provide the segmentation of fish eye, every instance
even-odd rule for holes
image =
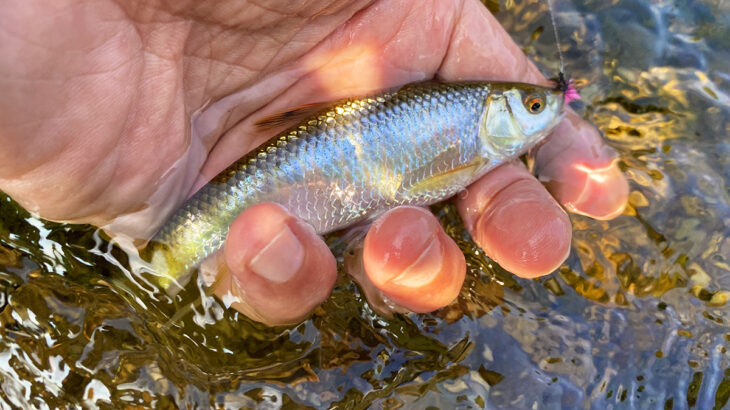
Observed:
[[[545,107],[545,96],[537,93],[533,93],[529,94],[524,98],[523,103],[525,107],[529,112],[533,114],[537,114],[543,111]]]

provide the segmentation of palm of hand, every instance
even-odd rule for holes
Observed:
[[[413,27],[434,10],[406,1],[400,8],[384,7],[358,20],[378,21],[381,32],[368,34],[356,24],[357,16],[337,32],[332,33],[363,6],[356,3],[319,11],[315,4],[272,15],[265,8],[236,0],[167,6],[152,3],[97,0],[91,3],[68,0],[49,9],[47,4],[24,2],[11,6],[9,21],[4,22],[3,46],[19,58],[1,69],[11,75],[2,88],[8,90],[14,106],[3,107],[2,130],[11,146],[3,151],[0,172],[4,189],[28,208],[48,218],[105,225],[118,216],[153,207],[136,226],[149,226],[189,193],[201,169],[208,178],[260,142],[263,136],[239,126],[233,133],[227,131],[276,99],[279,107],[336,97],[433,76],[443,60],[457,12],[457,3],[433,6],[443,18],[426,22],[440,37],[419,38]],[[128,224],[120,229],[134,235],[144,234]],[[166,204],[149,203],[156,190]],[[340,89],[334,90],[320,82],[326,77]],[[34,31],[25,30],[27,21],[37,21]],[[364,69],[370,73],[364,78],[351,70]],[[23,183],[29,179],[45,181],[42,185]]]

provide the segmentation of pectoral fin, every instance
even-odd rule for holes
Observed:
[[[474,174],[482,164],[482,161],[476,160],[459,166],[443,173],[433,175],[423,179],[412,185],[408,190],[412,195],[440,190],[453,185],[464,185],[468,183]]]

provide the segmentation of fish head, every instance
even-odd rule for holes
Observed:
[[[551,132],[563,117],[564,94],[561,90],[528,84],[514,83],[499,83],[493,84],[484,105],[484,111],[481,118],[479,132],[485,150],[484,155],[489,158],[498,158],[511,157],[521,154],[540,141]]]

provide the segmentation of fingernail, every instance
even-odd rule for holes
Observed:
[[[365,246],[369,251],[373,251],[376,256],[367,260],[373,264],[368,271],[377,276],[372,278],[373,282],[383,284],[387,282],[393,283],[397,280],[407,282],[408,270],[416,269],[422,257],[429,258],[429,244],[433,242],[436,229],[435,222],[431,220],[431,216],[423,209],[412,207],[402,207],[388,212],[375,222],[368,233],[365,240]]]
[[[248,264],[249,269],[258,275],[270,281],[278,283],[283,283],[289,281],[301,268],[304,258],[304,249],[301,243],[291,230],[286,222],[282,221],[282,228],[262,249],[258,251]]]
[[[463,283],[466,271],[464,255],[457,246],[446,234],[433,216],[424,209],[411,207],[402,207],[388,212],[375,223],[366,237],[363,250],[363,266],[367,277],[372,284],[391,300],[401,306],[415,312],[430,312],[449,304],[457,297]]]
[[[443,265],[443,259],[442,250],[438,240],[434,237],[429,242],[425,248],[421,253],[403,272],[391,279],[392,283],[406,287],[417,288],[429,284],[435,279],[442,269]]]
[[[617,164],[617,154],[612,148],[604,144],[597,129],[584,121],[573,112],[569,112],[565,119],[558,127],[555,134],[567,137],[552,140],[538,151],[536,160],[538,177],[559,202],[572,212],[589,216],[598,219],[610,219],[622,213],[628,198],[628,184]]]
[[[571,236],[570,223],[564,211],[555,205],[555,209],[534,203],[514,204],[511,209],[502,209],[498,210],[488,218],[480,221],[478,229],[481,233],[478,237],[477,242],[500,266],[520,277],[532,278],[546,275],[559,268],[568,256],[570,251]],[[501,238],[499,233],[509,232],[514,237],[510,239]],[[527,216],[529,224],[523,223]],[[509,214],[517,211],[515,215]]]
[[[495,195],[492,202],[478,218],[472,231],[473,238],[485,252],[505,269],[521,277],[536,277],[550,273],[566,259],[570,250],[571,227],[569,218],[563,210],[542,188],[535,179],[520,179],[504,188]]]
[[[563,204],[572,212],[587,215],[600,220],[609,220],[621,214],[625,208],[628,198],[628,185],[615,160],[607,166],[595,167],[579,164],[575,165],[575,170],[583,175],[584,186],[574,198],[562,200]]]

